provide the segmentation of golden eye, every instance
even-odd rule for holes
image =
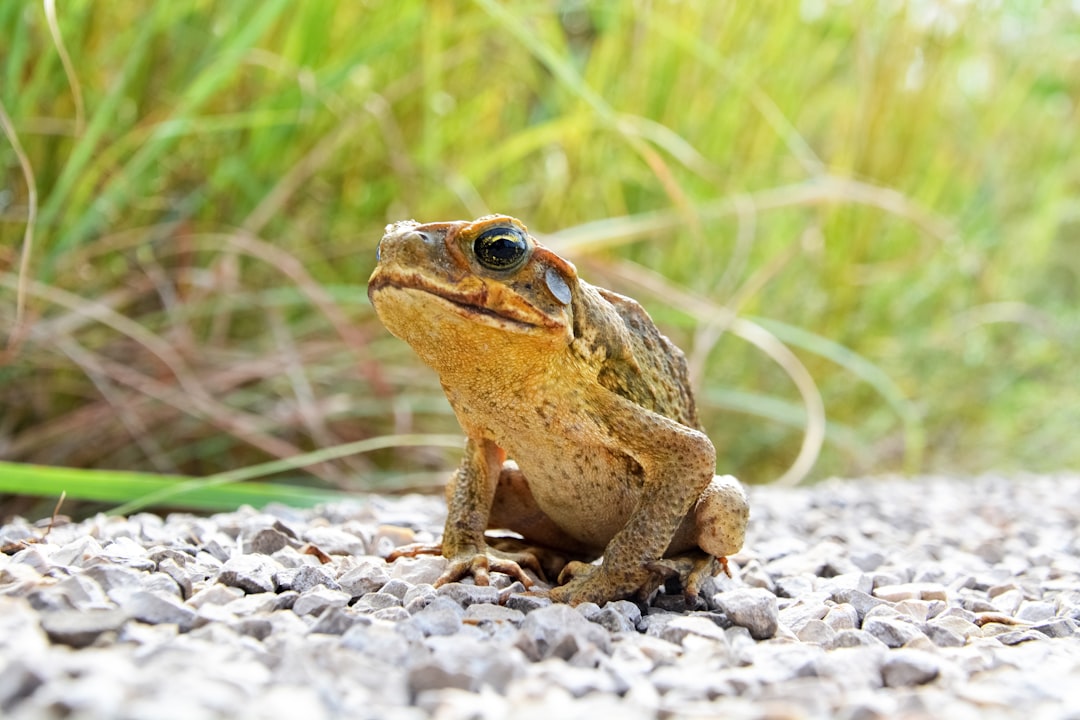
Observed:
[[[503,271],[515,269],[521,266],[528,257],[529,246],[525,234],[518,228],[511,226],[498,226],[486,230],[476,237],[473,246],[473,250],[478,262],[487,269]]]

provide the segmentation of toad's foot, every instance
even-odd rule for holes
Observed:
[[[708,579],[714,577],[720,569],[730,577],[731,575],[726,557],[717,558],[705,552],[697,551],[655,561],[649,565],[652,571],[663,576],[665,580],[677,580],[687,601],[695,601],[699,596],[703,583]]]
[[[549,597],[554,601],[577,605],[586,602],[594,602],[601,606],[608,601],[634,597],[640,600],[647,598],[664,580],[666,572],[658,572],[650,568],[635,568],[629,571],[612,571],[602,565],[598,566],[579,562],[572,562],[567,565],[560,577],[560,584],[569,577],[569,581],[550,590]]]
[[[532,570],[538,577],[543,577],[543,572],[535,555],[528,552],[505,552],[489,548],[486,548],[472,552],[463,553],[453,558],[448,558],[449,566],[432,585],[436,587],[458,581],[467,576],[473,576],[476,585],[490,586],[490,571],[501,572],[521,582],[528,588],[534,585],[535,581],[526,574],[525,569]],[[398,548],[389,554],[386,559],[391,562],[401,557],[413,557],[426,554],[443,555],[443,547],[441,543],[433,544],[418,543]]]

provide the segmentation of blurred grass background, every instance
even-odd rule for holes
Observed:
[[[664,2],[328,2],[178,0],[154,4],[9,0],[0,5],[0,87],[5,135],[0,147],[0,460],[70,468],[223,478],[254,465],[323,499],[327,490],[390,490],[438,485],[457,458],[443,435],[457,430],[434,376],[376,322],[364,293],[384,224],[510,213],[574,260],[585,279],[637,297],[690,358],[704,420],[718,449],[718,470],[763,483],[783,474],[802,449],[812,478],[886,472],[1050,471],[1080,465],[1080,159],[1080,7],[1073,3],[931,1],[762,3]],[[0,470],[1,514],[52,510],[53,476],[12,472]],[[820,452],[804,438],[817,391],[828,419]],[[85,490],[75,496],[113,502],[146,492],[135,484],[119,497]],[[106,472],[84,476],[90,489],[128,476]],[[274,462],[315,451],[304,470]],[[342,444],[367,441],[362,455],[332,451]],[[817,389],[796,391],[800,366]]]

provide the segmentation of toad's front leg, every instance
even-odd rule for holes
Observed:
[[[663,575],[657,572],[655,563],[662,558],[677,529],[702,491],[712,480],[715,467],[715,450],[710,440],[703,433],[640,407],[613,393],[606,393],[597,401],[620,449],[633,457],[644,469],[645,481],[636,507],[626,523],[607,545],[602,564],[577,572],[569,582],[550,591],[552,599],[576,605],[585,602],[603,603],[615,599],[647,596],[663,581]]]
[[[505,457],[505,452],[491,441],[469,439],[462,462],[451,478],[447,488],[448,515],[441,544],[419,544],[402,547],[390,554],[386,559],[391,562],[399,557],[423,554],[442,554],[449,562],[449,568],[433,583],[437,587],[469,575],[473,576],[477,585],[489,585],[489,571],[504,573],[530,587],[533,583],[522,566],[543,576],[537,559],[528,553],[508,553],[489,548],[483,534],[487,527],[498,481]]]

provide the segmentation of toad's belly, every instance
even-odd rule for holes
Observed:
[[[622,528],[637,506],[640,499],[644,478],[641,466],[627,455],[613,452],[607,448],[582,446],[563,448],[557,453],[536,452],[540,447],[507,448],[510,458],[516,461],[539,508],[568,535],[601,553],[615,534]]]

